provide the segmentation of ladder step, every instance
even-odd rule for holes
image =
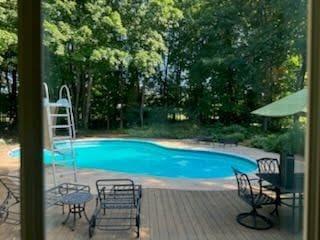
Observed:
[[[61,177],[67,175],[73,175],[77,173],[74,171],[67,171],[65,172],[56,172],[56,176],[57,175]]]
[[[56,136],[52,138],[54,139],[52,140],[73,140],[71,136]]]
[[[73,153],[72,151],[66,152],[68,151],[63,152],[59,151],[55,151],[55,154],[58,156],[64,156],[63,160],[64,159],[73,159],[75,158]]]
[[[70,104],[66,102],[57,102],[55,103],[49,103],[48,106],[53,107],[69,108],[70,108]]]
[[[73,159],[70,159],[66,160],[57,160],[52,162],[57,165],[64,163],[73,162],[75,163],[75,160]]]
[[[50,114],[51,117],[67,117],[70,115],[66,114]]]
[[[56,128],[54,129],[61,128],[69,128],[73,125],[52,125],[51,128]]]
[[[60,150],[62,149],[57,149],[53,151],[55,152],[53,153],[60,155],[74,155],[74,153],[72,149],[66,149]]]

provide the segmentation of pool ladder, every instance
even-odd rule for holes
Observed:
[[[58,185],[58,177],[62,178],[63,177],[69,175],[73,176],[74,182],[77,182],[77,173],[76,160],[73,142],[76,137],[74,120],[71,99],[69,90],[66,85],[61,86],[59,93],[59,98],[57,102],[50,102],[48,88],[45,82],[44,85],[44,126],[46,126],[44,140],[44,145],[51,153],[51,161],[54,185]],[[63,167],[59,168],[57,167],[63,165],[71,166],[71,169]]]

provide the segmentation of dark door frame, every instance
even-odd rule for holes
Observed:
[[[19,89],[19,138],[21,149],[21,172],[20,170],[21,182],[21,238],[25,240],[41,240],[45,239],[44,234],[43,189],[43,185],[42,136],[42,92],[41,88],[42,84],[42,61],[41,57],[42,53],[41,26],[41,0],[18,0],[18,66],[20,86]]]

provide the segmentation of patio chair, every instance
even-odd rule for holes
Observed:
[[[254,191],[252,185],[252,181],[259,179],[249,179],[248,175],[237,170],[237,169],[233,168],[234,173],[237,181],[238,189],[238,195],[241,199],[252,207],[252,210],[249,212],[238,214],[236,219],[238,223],[248,228],[259,230],[265,230],[271,228],[273,225],[272,221],[266,217],[258,213],[257,209],[265,205],[276,205],[276,201],[271,197],[259,191]]]
[[[104,179],[96,181],[96,185],[98,194],[96,208],[90,220],[89,227],[89,234],[90,238],[93,236],[95,228],[104,231],[129,230],[133,227],[136,227],[137,231],[137,238],[139,237],[140,221],[140,205],[142,194],[141,185],[135,185],[133,181],[129,179]]]
[[[17,225],[21,224],[20,223],[20,178],[16,176],[4,175],[0,175],[0,196],[5,196],[4,200],[0,201],[0,224],[5,223]],[[61,201],[61,197],[68,194],[76,192],[86,191],[86,192],[90,191],[90,187],[85,185],[70,183],[64,183],[52,188],[45,191],[45,209],[54,206],[62,206],[62,212],[64,215],[64,205]],[[5,192],[1,192],[2,189]]]
[[[277,159],[273,158],[261,158],[256,160],[257,162],[258,170],[259,174],[280,174],[280,167],[279,162]],[[262,194],[263,189],[271,190],[272,191],[276,191],[275,188],[275,187],[268,183],[263,183],[263,180],[260,179],[259,181],[260,187],[260,191]]]
[[[20,216],[19,212],[20,208],[20,178],[15,176],[4,175],[0,175],[0,182],[1,188],[6,191],[1,193],[1,197],[4,193],[4,198],[0,204],[0,224],[5,223],[17,225],[20,224]]]

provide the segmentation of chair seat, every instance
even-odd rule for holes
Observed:
[[[253,202],[256,207],[261,207],[262,205],[275,204],[275,199],[271,197],[266,194],[262,193],[256,193],[258,194],[253,194]]]
[[[97,190],[98,194],[98,204],[92,216],[90,221],[89,234],[90,238],[93,236],[95,228],[105,231],[110,230],[114,231],[117,230],[127,230],[133,227],[137,227],[137,238],[139,238],[140,220],[140,202],[142,195],[142,190],[141,185],[135,185],[133,181],[129,179],[102,179],[96,181]]]
[[[274,191],[276,191],[276,187],[274,185],[270,184],[266,185],[264,185],[260,186],[267,190]]]

